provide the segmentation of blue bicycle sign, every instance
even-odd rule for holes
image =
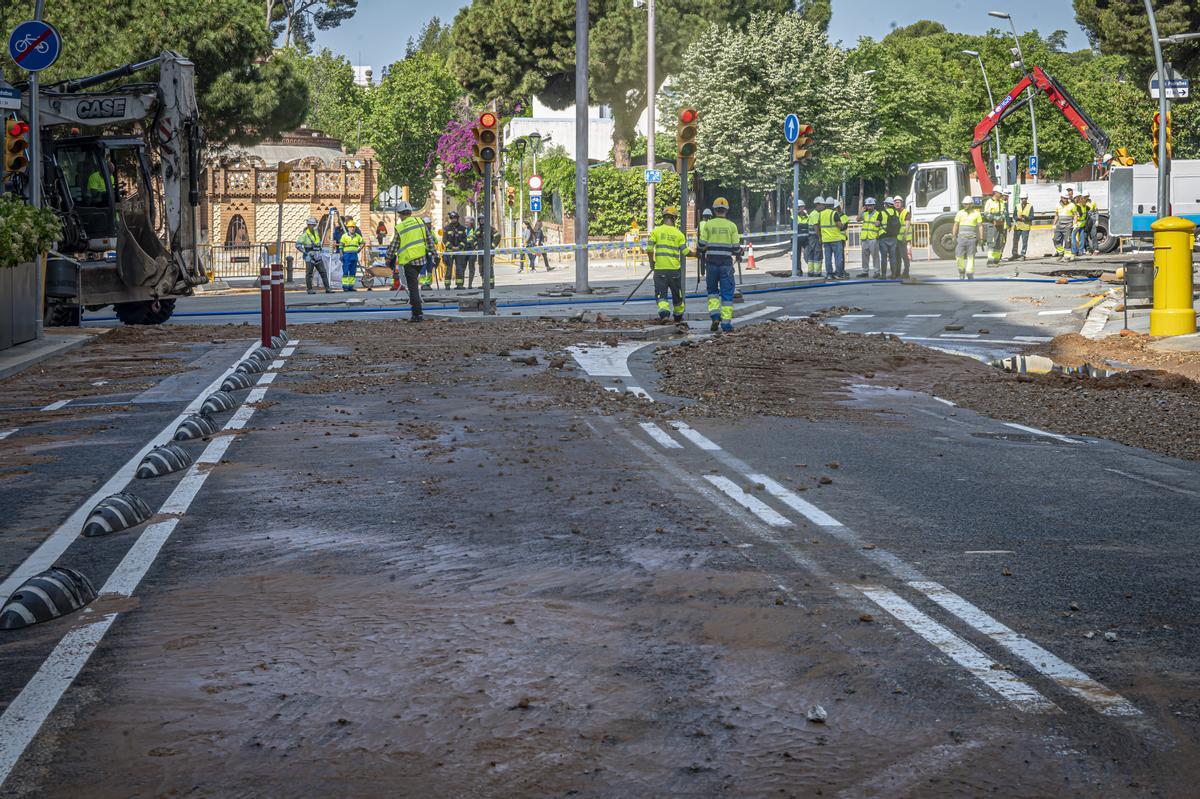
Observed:
[[[61,52],[61,37],[56,28],[47,22],[36,20],[21,22],[13,31],[8,42],[9,55],[18,66],[30,72],[41,71],[53,65]]]

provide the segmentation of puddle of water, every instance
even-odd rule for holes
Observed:
[[[1034,355],[1014,355],[991,361],[990,365],[1008,372],[1023,374],[1058,374],[1072,376],[1081,376],[1089,378],[1108,378],[1130,370],[1125,368],[1110,368],[1116,364],[1105,366],[1097,366],[1089,363],[1085,363],[1077,367],[1063,366],[1044,356]]]

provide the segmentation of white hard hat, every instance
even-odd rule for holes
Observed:
[[[869,197],[865,199],[864,204],[867,205],[876,205],[876,201],[874,197]]]
[[[897,202],[904,203],[905,201],[903,197],[899,195],[897,195],[892,198],[893,203]]]
[[[1069,199],[1070,195],[1065,191],[1064,191],[1060,193],[1060,199]]]
[[[968,195],[963,197],[962,204],[965,205],[970,205],[974,204],[974,200],[973,196]]]
[[[713,211],[709,208],[705,208],[702,212],[702,217],[709,217],[713,216]]]
[[[311,226],[318,226],[318,221],[316,217],[311,216],[306,219],[306,225]]]
[[[806,206],[806,202],[802,199],[798,199],[797,202],[797,206]]]
[[[414,210],[413,206],[407,201],[401,200],[396,206],[397,212],[410,212]]]
[[[1004,188],[1001,193],[1005,195],[1010,195],[1012,194],[1012,190],[1008,188]]]

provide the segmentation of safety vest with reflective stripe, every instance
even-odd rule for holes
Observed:
[[[400,220],[395,229],[396,263],[401,266],[425,258],[428,251],[427,247],[425,226],[422,220],[416,217],[410,216]]]
[[[826,209],[819,212],[818,219],[820,227],[821,239],[823,243],[831,243],[845,241],[847,237],[845,231],[839,228],[839,222],[844,222],[846,218],[843,213],[835,209]]]
[[[739,251],[741,238],[740,233],[735,223],[723,217],[717,217],[710,220],[704,225],[699,244],[705,251],[705,260],[706,264],[715,266],[732,264],[734,255]]]
[[[349,252],[356,253],[362,248],[363,242],[363,237],[361,232],[355,233],[351,233],[347,231],[342,236],[339,243],[343,252]]]
[[[315,230],[306,228],[297,240],[296,244],[298,248],[302,249],[306,247],[314,247],[320,245],[320,237]]]
[[[900,230],[898,238],[899,241],[906,242],[912,238],[912,228],[908,209],[904,208],[897,210],[893,207],[892,212],[898,215],[900,219]]]
[[[805,237],[809,235],[810,231],[809,222],[809,213],[806,211],[798,211],[796,218],[798,235],[801,237]]]
[[[978,238],[978,225],[982,224],[983,220],[983,216],[979,210],[974,208],[968,209],[964,208],[957,213],[955,217],[955,222],[959,227],[958,235],[969,238]]]
[[[881,214],[879,211],[864,211],[862,215],[861,232],[861,240],[866,241],[879,238]]]
[[[1032,225],[1033,213],[1032,205],[1027,202],[1023,202],[1016,210],[1014,218],[1014,229],[1025,231],[1031,230]]]
[[[1072,203],[1073,227],[1080,229],[1086,227],[1087,207],[1076,203]]]
[[[988,199],[984,205],[983,212],[984,219],[995,226],[1004,227],[1005,205],[1003,200]]]
[[[654,256],[654,270],[678,270],[681,266],[682,259],[687,249],[687,243],[686,238],[680,230],[673,226],[664,224],[656,226],[649,236],[648,249]]]
[[[1074,203],[1070,202],[1065,204],[1061,203],[1055,207],[1055,227],[1061,229],[1070,227],[1074,217]]]

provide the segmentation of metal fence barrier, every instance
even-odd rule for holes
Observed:
[[[267,251],[267,244],[230,245],[207,245],[204,252],[205,264],[212,279],[259,277],[259,266],[271,264]]]

